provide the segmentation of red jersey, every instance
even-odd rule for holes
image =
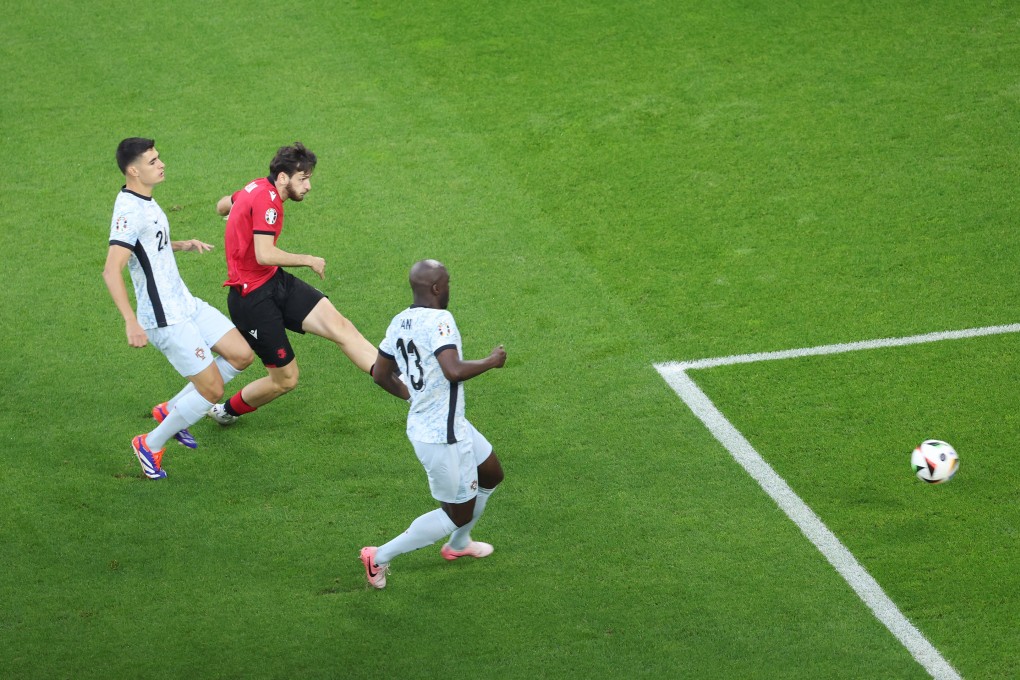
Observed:
[[[282,201],[273,182],[268,178],[260,178],[253,181],[232,195],[232,206],[227,220],[225,232],[225,249],[228,272],[228,278],[223,285],[236,287],[243,297],[262,285],[276,273],[278,267],[259,264],[256,258],[254,246],[254,234],[272,235],[274,244],[282,231],[284,216]]]

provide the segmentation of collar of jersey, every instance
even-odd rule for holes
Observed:
[[[120,191],[130,194],[147,201],[151,201],[153,197],[149,196],[144,196],[133,191],[129,189],[128,190],[125,184]]]

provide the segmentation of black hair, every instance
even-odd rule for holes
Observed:
[[[127,167],[130,165],[148,150],[154,148],[155,144],[154,139],[140,138],[135,137],[122,140],[118,146],[116,156],[118,166],[121,172],[126,175]]]
[[[317,160],[315,154],[309,150],[300,142],[296,142],[291,146],[286,146],[279,148],[269,167],[271,179],[275,181],[281,171],[291,177],[298,172],[305,172],[310,173],[314,170]]]

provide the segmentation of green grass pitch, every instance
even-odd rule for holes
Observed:
[[[661,379],[652,364],[1019,322],[1020,8],[1009,2],[598,2],[240,3],[55,2],[5,6],[0,38],[5,73],[0,105],[3,261],[0,424],[0,678],[424,678],[457,677],[924,678],[927,674]],[[386,591],[367,591],[357,550],[385,541],[434,504],[403,430],[405,411],[319,337],[295,340],[303,379],[297,390],[227,430],[203,421],[192,428],[201,448],[168,447],[166,483],[145,482],[130,451],[131,436],[151,429],[150,407],[176,392],[182,381],[155,349],[131,350],[101,278],[113,199],[122,182],[112,155],[120,138],[154,136],[168,175],[156,192],[176,239],[198,238],[220,246],[211,254],[178,253],[182,275],[195,294],[225,310],[222,221],[212,210],[218,197],[263,174],[276,147],[300,139],[320,157],[304,204],[289,204],[282,248],[326,257],[325,293],[374,343],[409,297],[405,273],[416,258],[441,258],[452,270],[452,306],[472,358],[504,342],[508,365],[467,384],[468,416],[494,444],[508,474],[474,533],[497,547],[490,560],[445,563],[434,546],[395,560]],[[872,574],[907,617],[966,679],[1020,677],[1018,336],[1005,336],[696,371],[698,384]],[[961,472],[946,486],[924,486],[909,473],[909,450],[929,436],[949,440],[961,453]],[[255,365],[228,390],[262,375]]]

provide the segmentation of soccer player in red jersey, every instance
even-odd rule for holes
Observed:
[[[228,277],[224,285],[229,287],[228,308],[232,320],[266,368],[268,375],[247,385],[224,403],[213,406],[208,415],[222,425],[232,424],[240,415],[251,412],[293,389],[298,383],[298,366],[286,331],[315,334],[335,342],[353,363],[369,374],[378,353],[352,323],[342,315],[322,292],[282,268],[290,266],[306,266],[323,279],[326,262],[322,257],[286,252],[276,245],[284,225],[284,201],[301,202],[311,188],[310,179],[317,161],[315,154],[297,141],[293,146],[281,147],[271,162],[269,176],[254,180],[230,196],[223,197],[217,204],[217,212],[227,216],[225,243]]]

